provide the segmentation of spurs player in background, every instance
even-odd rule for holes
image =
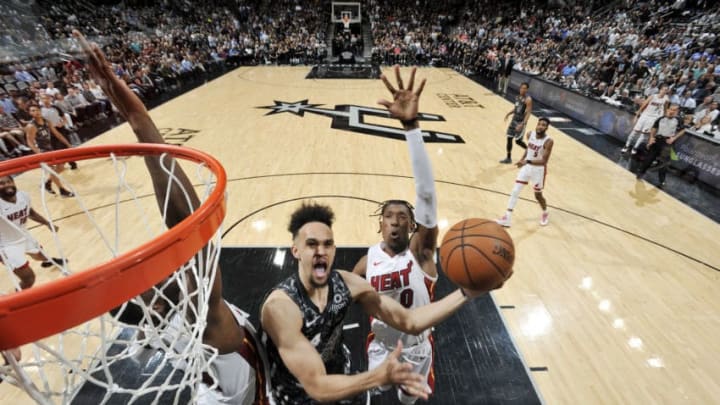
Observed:
[[[49,258],[44,255],[39,244],[28,232],[26,228],[26,221],[30,219],[52,229],[50,222],[31,207],[31,198],[26,192],[17,190],[14,180],[9,176],[2,176],[0,180],[0,227],[0,261],[20,279],[19,288],[24,289],[30,288],[35,283],[35,274],[26,258],[26,254],[36,260],[42,261],[41,267],[49,267],[63,262],[61,258]],[[60,228],[55,224],[55,232]]]
[[[622,148],[621,153],[627,153],[632,144],[631,155],[635,155],[638,147],[646,138],[655,122],[665,114],[665,110],[670,100],[667,94],[668,86],[664,83],[660,88],[658,93],[650,96],[645,100],[635,115],[635,124],[631,132],[628,136],[625,146]]]
[[[438,273],[434,258],[438,238],[437,215],[437,200],[431,164],[416,120],[402,122],[404,129],[415,181],[416,200],[414,209],[409,202],[402,200],[389,200],[382,203],[378,209],[382,241],[368,249],[368,254],[361,258],[354,268],[353,272],[366,278],[377,292],[398,302],[406,308],[420,307],[434,301],[434,291]],[[400,353],[400,360],[413,365],[413,371],[423,376],[430,388],[434,391],[433,352],[432,337],[429,328],[416,335],[396,330],[380,319],[374,318],[371,322],[371,332],[368,338],[368,369],[372,370],[380,366],[397,347],[397,341],[402,342],[403,349]],[[397,386],[400,403],[413,404],[418,398],[408,393],[402,386]],[[393,92],[392,85],[383,77],[386,86]],[[391,386],[385,385],[380,390],[389,390]],[[381,103],[389,108],[390,102]]]
[[[52,137],[54,137],[68,148],[72,147],[65,137],[48,121],[43,118],[40,107],[33,105],[28,108],[32,119],[25,129],[28,146],[36,153],[48,152],[54,150],[52,143]],[[57,175],[51,173],[50,178],[45,184],[45,188],[49,194],[56,194],[51,185],[53,182],[59,190],[61,196],[66,197],[74,197],[73,193],[65,189]],[[64,169],[64,164],[54,164],[50,167],[59,175]]]
[[[251,324],[247,319],[247,315],[222,298],[222,280],[220,268],[218,267],[208,304],[207,326],[203,336],[203,343],[218,349],[218,356],[210,365],[211,372],[205,376],[198,400],[199,404],[229,404],[244,405],[269,403],[265,377],[266,361]],[[72,33],[80,43],[87,57],[88,68],[92,76],[132,128],[139,142],[148,143],[165,143],[142,102],[129,87],[114,74],[104,55],[96,45],[90,45],[77,30]],[[175,165],[174,175],[182,185],[168,188],[168,175],[162,167],[159,157],[152,156],[144,158],[152,179],[158,205],[162,211],[167,190],[171,190],[167,212],[166,223],[169,229],[191,214],[200,204],[193,187],[180,165]],[[170,327],[165,332],[173,339],[174,325],[182,322],[179,314],[174,313],[174,304],[180,300],[180,290],[176,283],[160,282],[157,287],[167,299],[155,296],[152,290],[142,294],[142,299],[153,307],[161,316],[170,317]],[[120,316],[122,322],[136,324],[140,322],[143,310],[135,305],[129,305]],[[173,349],[180,351],[188,343],[181,338]],[[217,384],[217,390],[208,390],[207,385]],[[164,167],[174,167],[167,157]],[[187,190],[188,198],[181,190]]]
[[[527,146],[523,141],[523,133],[532,111],[532,99],[527,93],[529,88],[529,84],[525,82],[519,86],[519,93],[515,101],[513,109],[505,117],[505,121],[512,116],[512,119],[506,131],[506,158],[499,163],[508,164],[512,163],[511,154],[513,146],[513,141],[519,146],[526,150]]]
[[[547,167],[546,166],[551,154],[554,142],[546,133],[549,126],[549,119],[544,117],[539,119],[535,131],[528,131],[527,135],[528,145],[527,151],[524,157],[516,163],[517,167],[521,168],[516,179],[516,182],[511,194],[507,210],[504,216],[495,222],[505,227],[511,227],[511,217],[521,191],[524,186],[530,182],[533,186],[535,197],[542,209],[540,224],[544,226],[548,224],[549,218],[546,201],[542,193],[545,181]]]

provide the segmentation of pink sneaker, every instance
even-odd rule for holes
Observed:
[[[545,226],[548,225],[549,221],[549,213],[547,212],[543,212],[541,216],[540,224],[541,226]]]
[[[505,214],[502,218],[495,220],[497,221],[495,222],[504,227],[510,227],[511,225],[511,221],[507,214]]]

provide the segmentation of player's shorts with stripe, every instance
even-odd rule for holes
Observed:
[[[0,257],[7,268],[11,271],[22,267],[27,264],[28,261],[25,253],[35,254],[40,252],[40,248],[36,241],[29,238],[24,238],[0,247]]]
[[[511,121],[511,122],[506,132],[507,137],[512,137],[518,139],[522,138],[525,129],[525,125],[522,125],[522,126],[519,131],[516,129],[519,124],[523,124],[522,122],[516,121]]]
[[[645,115],[641,115],[638,119],[634,127],[633,126],[633,131],[642,133],[647,134],[650,130],[654,124],[658,117],[653,117]]]
[[[524,184],[531,184],[534,190],[539,192],[543,189],[545,181],[546,171],[546,166],[536,165],[525,164],[520,170],[516,179],[516,182]]]

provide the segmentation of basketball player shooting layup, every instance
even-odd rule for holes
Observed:
[[[416,120],[402,121],[404,128],[415,180],[416,199],[414,209],[409,202],[402,200],[387,200],[379,206],[379,222],[382,241],[368,249],[368,253],[355,265],[354,273],[366,278],[378,293],[391,298],[407,308],[421,307],[433,301],[438,271],[434,259],[434,253],[437,247],[437,200],[431,164],[423,143],[422,134]],[[400,354],[400,360],[413,365],[413,371],[422,375],[431,389],[434,389],[434,374],[432,369],[433,351],[429,329],[417,334],[407,334],[393,328],[380,319],[373,317],[367,350],[368,358],[368,368],[372,370],[378,367],[396,348],[398,340],[404,347]],[[398,397],[401,403],[412,404],[418,399],[399,386]],[[397,92],[383,75],[383,81],[392,94]],[[396,65],[395,70],[399,85],[403,85]],[[383,101],[383,105],[390,108],[391,102]],[[380,390],[388,390],[391,386],[382,386]]]
[[[518,199],[520,193],[523,187],[530,182],[532,183],[536,198],[542,209],[540,224],[544,226],[548,224],[549,218],[546,201],[542,193],[544,185],[546,173],[546,166],[551,154],[554,142],[546,133],[549,126],[549,119],[543,117],[539,119],[535,131],[528,131],[527,136],[528,143],[526,155],[516,163],[517,167],[521,168],[518,174],[515,185],[511,193],[507,211],[504,216],[495,222],[505,227],[511,227],[511,216]]]
[[[206,331],[203,336],[203,343],[216,348],[220,355],[211,363],[212,374],[207,378],[215,378],[218,387],[217,391],[205,391],[206,396],[199,398],[199,403],[256,404],[267,404],[268,400],[264,386],[264,353],[260,352],[252,326],[243,313],[222,299],[222,285],[220,268],[218,268],[209,300]],[[126,119],[140,142],[149,143],[165,143],[141,101],[125,83],[115,76],[100,49],[95,45],[90,45],[79,32],[74,31],[73,35],[80,43],[87,57],[87,66],[92,76],[119,111]],[[168,227],[172,227],[191,214],[193,210],[199,206],[199,201],[189,180],[179,165],[175,165],[175,175],[183,185],[170,187],[171,193],[166,222]],[[157,200],[161,210],[165,199],[165,194],[168,189],[168,176],[162,168],[159,157],[146,157],[145,161],[152,178]],[[165,304],[166,309],[161,308],[157,311],[164,314],[170,307],[169,303],[156,299],[156,305],[161,307]],[[190,205],[180,188],[187,191],[190,198]],[[164,295],[172,296],[167,291],[168,286],[162,286]],[[164,167],[174,167],[167,160]]]
[[[292,254],[297,260],[298,270],[269,293],[261,309],[261,321],[272,372],[271,381],[274,399],[279,404],[303,404],[338,401],[345,398],[351,398],[377,387],[394,384],[402,385],[410,396],[426,399],[429,391],[425,377],[412,371],[413,367],[398,360],[403,349],[403,341],[397,341],[394,348],[373,370],[353,375],[345,375],[347,360],[342,347],[342,333],[343,319],[353,301],[360,303],[367,314],[380,319],[392,328],[416,336],[451,315],[471,297],[481,295],[481,291],[458,290],[438,301],[418,308],[408,309],[386,295],[380,294],[365,280],[353,273],[332,268],[335,252],[335,244],[331,227],[334,217],[329,207],[316,204],[304,204],[292,214],[289,228],[293,237]],[[401,120],[410,131],[409,137],[421,137],[415,123],[418,111],[418,100],[425,83],[424,79],[414,93],[415,68],[405,88],[396,67],[398,89],[394,88],[387,80],[383,80],[393,96],[393,101],[382,101],[393,117]],[[424,213],[422,222],[427,224],[430,213]]]

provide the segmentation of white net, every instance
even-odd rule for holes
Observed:
[[[209,365],[217,353],[215,349],[202,343],[208,308],[207,304],[219,260],[221,232],[219,228],[202,249],[180,269],[167,269],[168,277],[150,289],[99,317],[57,334],[23,346],[16,350],[3,352],[4,365],[0,366],[0,398],[9,398],[19,387],[39,404],[85,403],[195,403],[203,380],[213,389]],[[63,259],[52,271],[32,266],[38,278],[34,287],[106,262],[153,239],[167,230],[166,219],[169,203],[168,199],[156,201],[143,157],[111,157],[82,161],[79,170],[64,172],[58,176],[75,197],[64,198],[48,193],[43,186],[51,174],[57,174],[48,165],[19,175],[14,179],[18,190],[25,190],[32,198],[35,210],[50,221],[52,228],[15,226],[30,241],[40,246],[46,257],[59,257]],[[183,186],[174,176],[176,165],[181,165],[190,178],[201,201],[205,200],[216,186],[216,176],[203,164],[173,160],[172,166],[164,168],[170,177],[168,188]],[[0,285],[4,294],[12,294],[19,286],[15,275],[9,270]],[[186,203],[190,205],[188,190],[182,190]],[[77,302],[77,306],[94,305],[94,302]]]

